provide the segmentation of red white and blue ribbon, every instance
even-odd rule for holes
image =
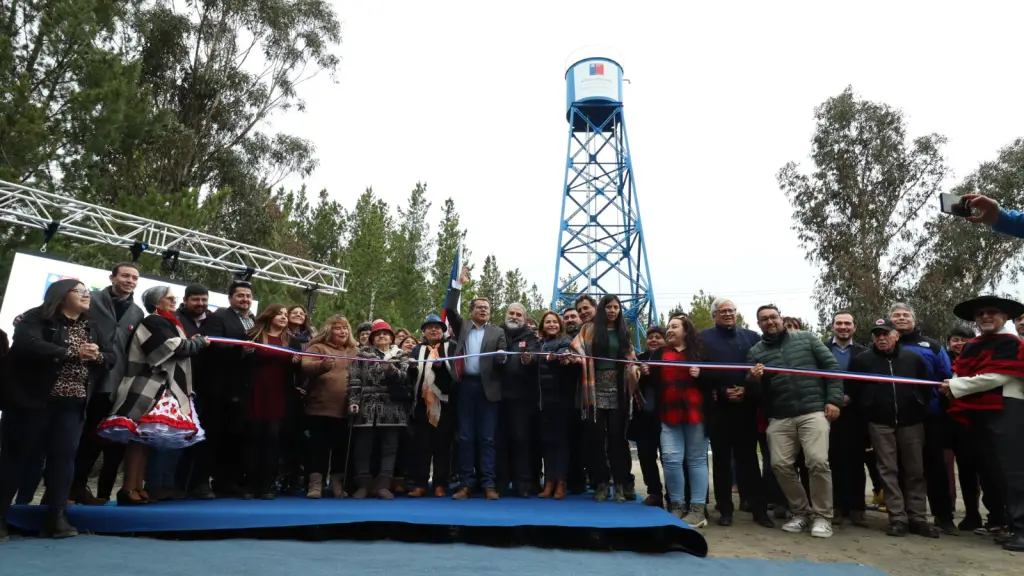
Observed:
[[[888,375],[868,374],[840,371],[769,366],[765,365],[763,370],[767,373],[773,373],[825,378],[902,384],[936,386],[940,382]],[[695,367],[703,370],[750,371],[755,365],[747,364],[715,363],[705,362],[654,361],[654,362],[591,357],[574,353],[569,353],[555,356],[578,358],[589,358],[595,361],[623,363],[638,366],[644,364],[651,366],[680,367]],[[266,350],[303,357],[346,360],[362,362],[394,362],[392,360],[312,353],[269,344],[216,337],[207,337],[208,342],[226,345],[233,345]],[[523,352],[495,351],[490,352],[421,360],[409,358],[409,362],[429,363],[459,360],[476,357],[518,356]],[[540,356],[539,352],[531,355]]]

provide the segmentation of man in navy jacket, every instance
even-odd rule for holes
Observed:
[[[953,501],[950,495],[950,483],[945,464],[943,438],[944,407],[940,398],[938,384],[952,377],[951,362],[943,346],[936,340],[923,336],[917,325],[913,309],[905,303],[895,303],[890,307],[889,319],[900,333],[899,346],[917,353],[923,358],[928,369],[929,379],[935,380],[937,384],[931,391],[927,414],[924,421],[925,433],[924,462],[929,504],[937,527],[943,533],[949,535],[959,535],[959,530],[953,522]]]
[[[701,373],[702,380],[709,380],[714,390],[714,398],[705,398],[706,414],[711,432],[710,436],[713,453],[713,487],[720,514],[719,525],[728,526],[732,524],[734,505],[732,498],[733,475],[731,462],[735,456],[737,482],[742,496],[747,500],[756,522],[767,527],[775,527],[767,513],[766,502],[757,454],[758,433],[757,424],[757,401],[746,394],[746,372],[739,370],[706,370]],[[748,350],[761,339],[757,333],[738,325],[736,307],[730,299],[718,298],[712,303],[711,312],[716,326],[702,331],[700,335],[706,347],[708,363],[745,363]]]

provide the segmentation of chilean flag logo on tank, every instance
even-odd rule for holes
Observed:
[[[591,63],[589,66],[589,75],[593,76],[597,75],[602,76],[604,75],[604,63]]]

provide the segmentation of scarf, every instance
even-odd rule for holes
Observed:
[[[1024,341],[1016,333],[1009,321],[999,333],[979,336],[969,341],[953,364],[953,371],[959,377],[971,377],[983,374],[999,374],[1024,379]],[[963,423],[968,423],[965,412],[980,411],[997,411],[1003,409],[1003,397],[1001,387],[952,400],[947,413],[955,419]]]
[[[171,321],[178,327],[184,330],[184,328],[182,324],[177,316],[171,313],[165,311],[161,309],[157,309],[156,314],[162,317]]]
[[[592,418],[596,420],[596,385],[595,381],[596,373],[593,357],[593,340],[595,328],[595,324],[591,322],[582,326],[579,332],[573,340],[571,347],[572,351],[583,356],[578,399],[583,418]],[[623,400],[627,402],[628,418],[632,418],[634,404],[642,409],[644,405],[644,400],[638,385],[640,377],[640,369],[635,365],[625,365],[623,372],[626,388]],[[631,351],[624,360],[636,360],[635,354]]]
[[[423,345],[427,352],[426,360],[435,361],[424,365],[420,368],[423,372],[423,383],[421,387],[421,396],[424,401],[425,408],[429,423],[436,428],[438,427],[442,409],[441,402],[447,402],[449,397],[441,392],[435,383],[435,374],[433,368],[436,361],[440,358],[439,351],[440,346],[444,346],[444,340],[435,346]]]

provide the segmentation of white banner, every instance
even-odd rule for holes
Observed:
[[[0,314],[0,327],[13,339],[13,320],[22,313],[41,304],[46,290],[52,283],[63,279],[72,278],[80,281],[91,290],[101,289],[110,285],[110,270],[89,267],[40,256],[22,253],[17,253],[14,258]],[[163,285],[171,286],[181,303],[186,285],[165,279],[140,277],[134,295],[136,303],[142,308],[141,294],[148,288]],[[228,305],[227,294],[211,291],[209,295],[209,307],[211,311]],[[254,299],[251,310],[256,313],[258,303]]]

